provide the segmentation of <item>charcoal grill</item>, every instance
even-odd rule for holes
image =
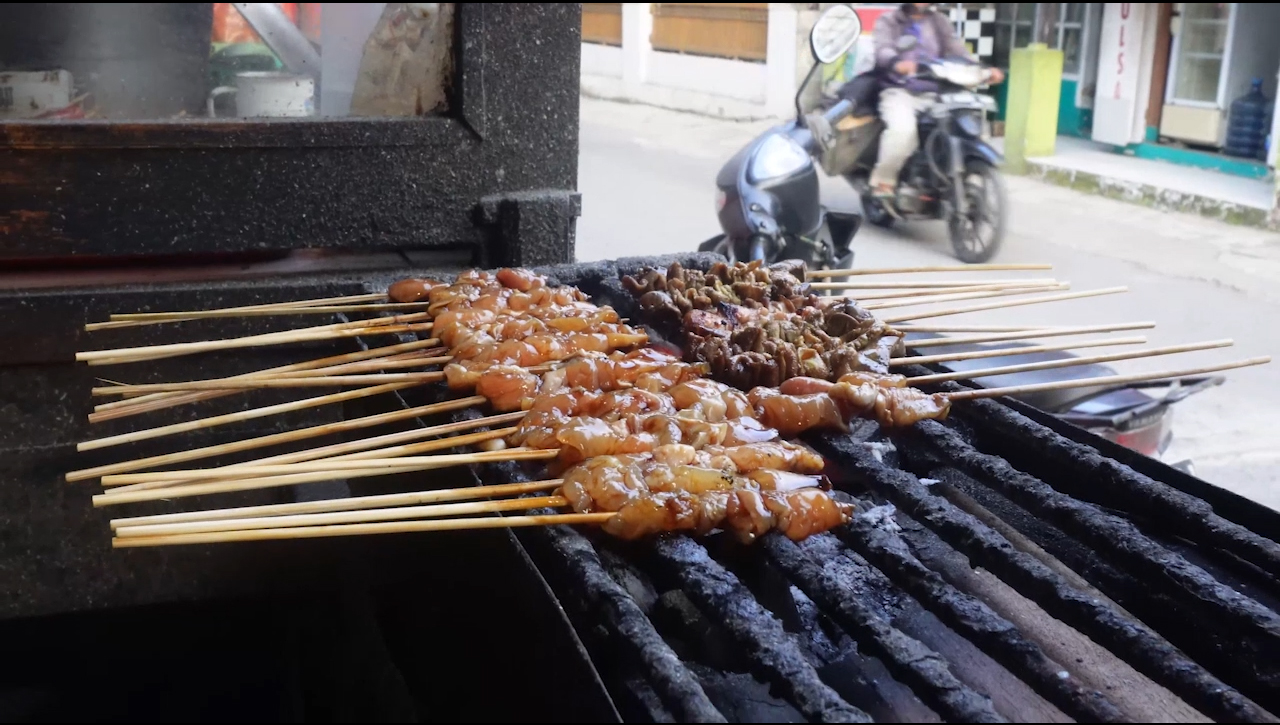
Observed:
[[[623,719],[630,721],[911,721],[920,722],[1081,721],[1276,721],[1277,556],[1275,513],[1017,403],[987,401],[958,405],[949,423],[926,422],[888,438],[871,422],[846,435],[824,434],[809,439],[828,458],[831,478],[864,512],[850,527],[796,544],[772,534],[752,548],[679,536],[636,545],[565,527],[519,530],[518,536],[566,608]],[[715,257],[692,256],[556,267],[539,270],[636,320],[640,311],[618,283],[620,276],[676,262],[706,269]],[[468,473],[475,484],[530,479],[516,464],[492,464]]]
[[[119,310],[212,308],[380,290],[401,275],[443,275],[467,265],[551,265],[571,260],[575,196],[578,18],[574,4],[459,5],[452,110],[439,118],[255,124],[0,124],[1,183],[17,204],[6,212],[0,255],[56,286],[0,294],[0,642],[0,718],[173,720],[942,721],[1274,721],[1277,710],[1277,514],[1013,402],[964,402],[946,425],[926,423],[887,440],[874,425],[811,440],[832,462],[831,478],[864,512],[849,528],[798,544],[769,536],[751,548],[678,537],[631,545],[567,528],[112,551],[104,512],[89,506],[90,489],[62,482],[65,470],[106,462],[73,451],[90,433],[82,418],[93,371],[70,364],[75,351],[90,346],[80,326]],[[311,270],[286,276],[250,270],[236,278],[146,283],[179,257],[330,249],[348,271]],[[419,474],[255,492],[228,506],[525,478],[514,465],[495,465],[427,479]],[[183,443],[203,445],[378,412],[443,392],[423,389],[220,430]],[[543,271],[634,317],[637,311],[617,280],[667,258],[546,267]],[[199,378],[226,375],[340,352],[314,345],[200,358]],[[183,325],[183,339],[249,334],[272,323],[255,319]],[[69,264],[113,265],[115,281],[56,287]],[[139,382],[192,378],[189,361],[153,363],[126,373]],[[176,332],[159,325],[91,341],[96,345],[174,342]],[[703,268],[715,258],[685,254],[678,261]],[[187,414],[180,409],[147,419],[161,425]],[[159,444],[131,448],[140,456],[172,449]]]

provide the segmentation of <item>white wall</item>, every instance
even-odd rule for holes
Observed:
[[[582,43],[581,74],[621,79],[623,72],[623,50],[619,47],[589,43]]]
[[[652,17],[650,3],[624,3],[622,9],[622,48],[583,43],[581,89],[586,95],[637,102],[680,110],[738,119],[752,119],[790,116],[797,87],[799,22],[795,5],[788,3],[770,3],[769,8],[765,63],[656,51],[651,47]]]

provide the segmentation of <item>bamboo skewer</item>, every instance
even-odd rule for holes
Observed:
[[[349,375],[327,375],[311,377],[300,377],[252,378],[229,382],[225,380],[212,380],[134,385],[120,385],[91,388],[91,394],[96,396],[138,393],[204,390],[235,390],[314,387],[363,386],[397,383],[423,384],[444,380],[444,373],[439,371],[428,372]]]
[[[397,383],[356,389],[205,418],[86,441],[77,445],[77,451],[92,450],[218,426],[229,423],[245,421],[281,413],[294,411],[376,395],[412,387],[415,383]]]
[[[1233,345],[1233,341],[1228,339],[1214,341],[1152,348],[1130,352],[1116,353],[1005,366],[969,371],[925,375],[907,378],[912,385],[917,385],[954,380],[972,379],[1024,372],[1151,357],[1229,347]]]
[[[123,538],[149,536],[310,526],[365,523],[411,519],[420,519],[543,508],[560,508],[568,505],[568,500],[561,496],[541,496],[476,502],[429,505],[253,518],[226,519],[209,521],[123,527],[116,529],[116,535]]]
[[[949,362],[996,357],[1007,357],[1058,351],[1121,345],[1143,344],[1147,341],[1145,337],[1138,336],[1125,338],[1109,338],[1021,347],[997,348],[963,352],[943,353],[927,356],[909,356],[891,359],[889,363],[890,367],[920,364],[920,365],[944,362]]]
[[[1027,325],[985,325],[951,324],[912,323],[904,325],[895,325],[894,328],[905,333],[916,332],[943,333],[972,332],[1020,332],[1044,329],[1067,329],[1062,327]]]
[[[236,476],[242,479],[251,476],[257,478],[313,473],[339,473],[352,470],[378,469],[395,472],[401,469],[413,469],[422,465],[433,465],[440,460],[456,457],[452,454],[429,456],[380,456],[372,455],[356,460],[343,460],[325,459],[286,464],[243,465],[234,468],[228,467],[120,474],[104,477],[104,484],[119,485],[170,480],[176,478],[185,478],[195,480],[213,480]],[[428,442],[437,446],[450,447],[471,444],[482,436],[509,435],[514,432],[514,427],[441,439]],[[526,449],[514,448],[492,454],[511,453],[548,452],[542,449]],[[549,451],[558,454],[559,449]],[[480,454],[457,454],[462,456]],[[376,454],[382,451],[367,452]]]
[[[110,523],[112,530],[123,527],[198,521],[305,514],[382,508],[511,496],[548,491],[559,487],[564,482],[561,478],[533,482],[501,484],[421,491],[254,506],[248,506],[140,516],[114,519]]]
[[[121,548],[266,540],[297,539],[376,534],[525,527],[538,526],[587,524],[596,525],[603,524],[616,514],[610,513],[562,514],[514,516],[499,516],[402,522],[392,522],[270,529],[161,536],[116,538],[111,541],[114,548]]]
[[[310,342],[330,342],[355,337],[413,334],[430,330],[434,324],[430,322],[415,324],[381,325],[364,328],[353,328],[329,332],[309,333],[221,347],[212,347],[206,350],[161,353],[124,357],[97,358],[86,362],[91,366],[116,365],[180,357],[201,352],[210,352],[222,349],[236,349]]]
[[[396,325],[419,322],[430,319],[426,312],[378,317],[367,320],[350,321],[243,336],[224,340],[203,341],[89,351],[77,353],[76,361],[85,361],[99,359],[144,356],[173,352],[203,351],[210,345],[233,343],[255,342],[305,334],[331,332],[349,329],[387,325]]]
[[[127,461],[70,472],[65,476],[68,482],[82,481],[102,476],[164,466],[313,438],[424,416],[463,409],[483,404],[487,402],[481,395],[464,398],[304,428],[256,437],[234,442]],[[428,430],[441,429],[442,425],[414,431],[420,433]]]
[[[911,320],[945,316],[1012,307],[1076,299],[1127,292],[1128,288],[1124,286],[1083,291],[1064,293],[1020,300],[1011,300],[921,312],[906,313],[902,315],[882,318],[882,322],[890,324]]]
[[[416,319],[406,320],[389,317],[368,321],[362,320],[357,323],[337,323],[344,326],[327,329],[309,328],[220,340],[201,341],[109,350],[100,350],[77,353],[76,360],[86,362],[91,365],[119,364],[183,356],[196,353],[345,338],[349,337],[394,334],[432,330],[433,322],[415,322],[422,319],[417,315],[404,315],[396,317]]]
[[[1150,329],[1156,326],[1154,322],[1137,322],[1105,325],[1034,329],[1022,331],[958,337],[917,340],[909,340],[905,342],[906,347],[917,350],[933,347],[945,347],[971,344],[1086,334]]]
[[[453,466],[496,461],[528,461],[547,460],[560,454],[558,450],[534,450],[517,448],[503,451],[429,456],[413,459],[408,458],[343,462],[335,463],[318,471],[280,474],[227,481],[215,481],[139,491],[100,494],[93,497],[93,505],[97,507],[109,505],[261,489],[337,479],[350,479],[431,470]],[[293,470],[290,466],[264,467],[258,469]],[[316,466],[308,463],[294,464],[294,466]]]
[[[447,362],[450,358],[437,355],[427,355],[422,351],[380,356],[375,358],[320,367],[314,367],[308,370],[289,370],[269,374],[257,373],[233,375],[215,380],[228,381],[304,377],[371,372],[379,372],[389,369],[410,368]],[[114,403],[95,405],[95,412],[122,408],[134,404],[141,404],[158,400],[188,395],[192,393],[173,392],[175,393],[129,393]],[[130,383],[109,380],[99,377],[99,381],[117,385],[130,385]],[[425,344],[435,340],[423,340]],[[235,387],[228,384],[228,389]],[[444,349],[436,347],[436,351]]]
[[[1051,264],[973,264],[966,265],[904,267],[852,269],[811,270],[806,272],[807,278],[815,278],[891,274],[900,274],[946,272],[1010,271],[1040,271],[1053,269]]]
[[[131,397],[98,405],[89,417],[89,422],[94,423],[115,419],[189,403],[204,401],[235,394],[239,390],[223,390],[186,393],[158,393]],[[393,360],[407,354],[431,349],[436,341],[432,339],[376,348],[263,370],[236,376],[230,379],[250,378],[316,369],[372,359]]]
[[[1005,288],[995,290],[953,294],[937,296],[899,297],[863,305],[862,308],[871,311],[944,302],[1022,295],[1048,291],[1065,290],[1070,288],[1070,284],[1065,282],[1051,285]]]
[[[931,289],[913,289],[885,291],[878,291],[838,296],[838,299],[852,299],[860,303],[871,300],[910,299],[921,297],[928,297],[977,292],[1004,290],[1018,288],[1044,288],[1053,287],[1061,283],[1056,280],[1036,280],[1023,284],[977,285]]]
[[[438,371],[411,373],[381,373],[377,370],[424,367],[448,363],[453,356],[433,356],[359,362],[308,371],[281,373],[273,376],[235,377],[209,380],[145,384],[118,383],[114,385],[91,388],[91,394],[97,396],[113,395],[138,396],[160,392],[181,392],[205,390],[247,390],[269,388],[315,387],[367,384],[378,384],[390,382],[412,382],[419,376],[444,376]],[[432,377],[428,381],[439,379]]]
[[[1033,384],[952,392],[944,394],[953,401],[998,397],[1053,390],[1060,390],[1084,387],[1103,387],[1143,382],[1168,380],[1173,382],[1180,378],[1195,376],[1270,363],[1271,356],[1260,356],[1232,362],[1200,367],[1135,374],[1108,376]]]
[[[225,308],[202,312],[216,312],[223,313],[227,316],[236,316],[237,312],[267,309],[284,309],[305,308],[313,306],[352,303],[372,302],[388,299],[385,293],[373,293],[315,299],[298,302],[273,303]],[[89,323],[83,328],[87,331],[122,328],[189,320],[196,318],[187,316],[148,320],[120,320],[113,314],[108,322]],[[149,313],[159,315],[185,315],[190,313]]]
[[[1052,278],[1029,278],[1025,279],[951,280],[945,281],[877,281],[851,280],[844,282],[809,282],[809,288],[815,290],[945,290],[958,291],[963,288],[974,286],[998,287],[1005,286],[1022,286],[1032,284],[1050,284],[1058,282]],[[855,292],[842,297],[860,297]]]
[[[358,441],[274,456],[206,470],[226,472],[221,476],[213,477],[219,480],[233,480],[243,471],[252,467],[289,464],[321,460],[325,462],[407,457],[452,448],[481,443],[510,436],[517,428],[510,427],[447,437],[409,444],[403,443],[422,438],[423,429]],[[103,486],[120,486],[109,491],[113,494],[195,483],[210,477],[184,478],[179,474],[167,479],[163,473],[152,480],[129,484],[121,482],[128,478],[123,475],[103,476]],[[434,436],[495,424],[515,422],[512,414],[504,414],[484,419],[466,421],[438,426]],[[385,445],[389,441],[377,439],[386,439],[402,445]]]
[[[141,313],[124,313],[111,315],[112,321],[167,321],[222,318],[227,317],[246,317],[345,313],[352,312],[414,310],[426,307],[430,302],[419,302],[322,305],[301,307],[285,307],[249,310],[244,310],[231,314],[218,310],[179,312]]]

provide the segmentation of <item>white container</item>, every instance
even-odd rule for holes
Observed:
[[[349,116],[352,98],[366,44],[386,7],[386,3],[325,3],[321,17],[321,54],[322,80],[320,114],[326,116]]]
[[[0,119],[27,119],[36,118],[46,113],[67,108],[72,100],[72,76],[67,70],[17,71],[0,73]]]
[[[234,93],[238,117],[306,117],[315,115],[315,81],[312,77],[274,71],[249,71],[236,74],[236,86],[222,86],[214,89],[209,95],[208,110],[210,117],[216,117],[214,101],[217,96]]]

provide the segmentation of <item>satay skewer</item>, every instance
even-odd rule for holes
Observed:
[[[325,305],[372,302],[388,299],[385,293],[364,294],[341,296],[291,302],[273,303],[198,311],[204,313],[217,313],[222,316],[234,317],[245,311],[266,310],[287,310]],[[87,323],[84,328],[87,331],[114,329],[189,320],[197,318],[186,316],[157,318],[153,320],[122,320],[112,315],[107,322]],[[188,315],[192,313],[165,312],[163,313],[149,313],[159,315]]]
[[[479,395],[356,418],[256,437],[233,442],[120,462],[70,472],[65,476],[68,482],[82,481],[113,474],[124,473],[235,453],[361,429],[418,417],[423,417],[482,405],[487,401]],[[434,426],[411,431],[424,436],[451,432],[451,428]]]
[[[428,331],[434,324],[426,320],[425,313],[413,314],[383,317],[357,321],[226,339],[89,351],[77,353],[76,360],[93,365],[119,364],[177,357],[196,353],[338,339],[350,337],[394,334]]]
[[[111,541],[114,548],[221,543],[227,542],[314,538],[378,534],[527,527],[561,525],[600,525],[616,515],[611,513],[573,513],[515,516],[497,516],[400,522],[387,522],[221,532],[194,534],[116,538]]]
[[[85,441],[77,445],[77,451],[92,450],[151,439],[265,417],[272,415],[300,410],[372,396],[413,387],[416,383],[396,383],[356,389],[204,418]]]
[[[1070,282],[1063,282],[1054,284],[1020,287],[1011,287],[994,290],[960,293],[945,295],[905,296],[859,305],[864,309],[870,311],[945,302],[1023,295],[1041,292],[1066,290],[1070,288]]]
[[[216,480],[208,482],[140,491],[100,494],[93,497],[93,505],[97,507],[118,504],[254,490],[338,479],[370,477],[430,470],[485,462],[549,460],[560,454],[558,450],[539,450],[516,448],[500,451],[441,455],[406,458],[341,462],[326,466],[303,463],[294,466],[309,466],[318,470],[296,473],[281,473],[227,481]],[[289,471],[290,467],[273,467]]]
[[[1143,358],[1229,347],[1235,343],[1229,339],[1168,346],[1134,351],[1037,362],[966,371],[908,377],[907,381],[912,385],[920,385],[955,380],[966,380],[1017,373]],[[1016,351],[1012,354],[1022,354]]]
[[[457,488],[306,501],[149,515],[114,519],[109,523],[112,529],[123,527],[225,519],[248,518],[370,509],[503,497],[542,492],[558,488],[564,483],[561,478],[521,483],[495,484]]]
[[[348,363],[366,361],[373,359],[392,359],[402,354],[423,352],[436,347],[433,340],[427,339],[374,348],[295,363],[233,376],[235,378],[248,378],[331,367]],[[93,409],[97,413],[169,399],[184,397],[183,393],[161,393],[99,404]],[[203,401],[229,393],[222,393],[215,395],[207,393],[198,393]],[[91,414],[89,422],[96,422]]]
[[[936,310],[907,313],[881,318],[881,321],[890,324],[913,320],[962,314],[966,313],[1069,300],[1128,292],[1128,287],[1115,287],[1050,295],[1034,298],[988,303]]]
[[[819,270],[806,270],[807,277],[814,278],[893,274],[901,274],[947,272],[1019,271],[1040,271],[1053,269],[1051,264],[993,264],[950,265],[932,266],[839,269]]]
[[[221,318],[230,316],[243,317],[280,316],[380,311],[399,311],[418,310],[428,306],[429,302],[383,302],[370,303],[283,307],[262,309],[243,310],[231,315],[221,310],[178,312],[140,313],[123,313],[111,315],[111,321],[168,321]]]
[[[1025,325],[995,325],[973,324],[961,324],[917,323],[896,324],[894,328],[902,332],[941,333],[994,333],[1023,332],[1042,329],[1067,329],[1071,326]]]
[[[1176,382],[1178,379],[1271,363],[1271,356],[1260,356],[1242,360],[1207,366],[1124,375],[1107,376],[996,388],[978,389],[944,393],[949,400],[956,401],[1017,395],[1034,392],[1069,389],[1083,387],[1097,387],[1123,385],[1140,382],[1163,381]]]
[[[568,500],[561,496],[553,495],[477,502],[436,504],[359,510],[247,518],[222,519],[209,521],[129,526],[117,528],[114,534],[121,538],[294,527],[365,523],[411,519],[425,519],[543,508],[561,508],[568,505]]]
[[[920,289],[914,288],[908,289],[884,290],[836,296],[835,299],[853,299],[859,302],[871,300],[888,300],[902,298],[942,297],[947,295],[1022,288],[1052,287],[1061,283],[1057,280],[1049,279],[1029,280],[1025,283],[1009,283],[994,285],[975,285],[929,289]]]
[[[1157,327],[1155,322],[1134,322],[1091,326],[1034,328],[1016,331],[990,333],[967,336],[935,338],[903,341],[906,347],[912,349],[921,349],[983,343],[1077,335],[1081,334],[1102,333],[1150,329]],[[927,331],[916,328],[898,327],[894,326],[897,330],[907,334]]]
[[[928,281],[914,280],[892,281],[867,281],[859,279],[842,282],[809,282],[809,288],[813,290],[916,290],[920,291],[931,290],[940,292],[951,291],[959,291],[966,288],[977,286],[994,288],[1035,284],[1048,284],[1055,283],[1057,279],[1047,278],[1007,279]],[[860,297],[856,292],[838,297]]]
[[[117,385],[91,388],[91,394],[97,396],[137,393],[212,390],[236,390],[319,387],[366,386],[393,383],[425,384],[444,380],[444,373],[439,371],[412,373],[376,373],[357,375],[327,375],[310,377],[288,376],[269,378],[243,379],[233,383],[222,380],[210,380],[132,385]],[[447,363],[452,357],[442,360]],[[430,364],[439,364],[439,360]]]
[[[891,358],[888,363],[889,367],[980,359],[992,357],[1004,357],[1060,351],[1122,345],[1146,344],[1147,338],[1140,336],[1121,338],[1108,338],[1020,347],[995,348],[973,351],[942,353],[925,356],[908,356]]]
[[[515,428],[505,428],[447,436],[447,434],[488,426],[505,425],[518,422],[523,413],[516,412],[432,427],[428,429],[418,429],[272,456],[205,470],[226,472],[219,480],[236,479],[243,470],[261,466],[280,465],[321,460],[326,462],[409,457],[446,449],[484,443],[510,435]],[[126,475],[104,475],[102,483],[104,487],[120,486],[109,490],[111,494],[195,483],[208,478],[184,478],[178,475],[165,479],[164,472],[152,480],[129,484]],[[423,441],[423,437],[446,436]]]

